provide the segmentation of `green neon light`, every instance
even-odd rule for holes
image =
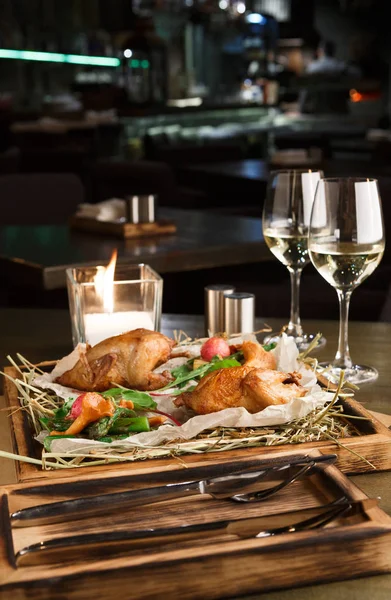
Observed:
[[[143,60],[133,59],[128,61],[128,66],[135,68],[140,68],[138,67],[145,68],[149,68],[149,61],[147,60]]]
[[[118,58],[104,57],[87,56],[75,55],[65,55],[65,62],[73,64],[93,65],[98,66],[103,66],[116,67],[120,65],[120,61]]]
[[[112,57],[102,57],[55,53],[20,50],[0,49],[0,58],[22,60],[28,60],[42,62],[48,62],[63,63],[98,66],[117,67],[120,65],[120,59]]]

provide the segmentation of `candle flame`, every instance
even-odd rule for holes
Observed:
[[[112,313],[114,309],[114,276],[118,254],[117,249],[114,249],[108,265],[97,273],[94,278],[94,282],[96,293],[103,301],[104,312]]]

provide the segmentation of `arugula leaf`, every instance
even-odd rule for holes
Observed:
[[[72,423],[72,420],[66,419],[56,419],[58,420],[49,421],[48,425],[50,426],[49,432],[53,430],[57,431],[61,431],[61,432],[65,431],[69,428]]]
[[[156,408],[157,404],[151,397],[148,393],[130,389],[119,387],[121,388],[112,388],[102,393],[102,396],[106,397],[111,397],[117,399],[131,400],[134,404],[134,410],[144,410],[150,408]]]
[[[175,368],[171,371],[171,374],[176,378],[181,377],[191,372],[192,369],[188,363],[186,363],[182,365]]]
[[[182,383],[193,379],[206,374],[210,368],[210,362],[197,368],[182,376],[177,377],[176,379],[160,389],[164,390],[168,389],[172,387],[176,387]]]
[[[40,423],[45,430],[50,432],[52,429],[50,426],[51,421],[50,420],[48,417],[40,417],[39,420]]]
[[[184,383],[193,379],[200,378],[215,370],[223,368],[228,368],[232,367],[241,366],[241,363],[234,358],[230,357],[222,360],[217,355],[208,363],[175,378],[175,380],[171,382],[167,385],[160,389],[164,390],[173,387],[180,387]]]
[[[272,342],[272,343],[264,345],[263,344],[263,349],[268,352],[269,351],[273,350],[277,345],[275,342]]]
[[[235,359],[229,358],[225,359],[214,362],[210,367],[207,373],[217,370],[225,368],[239,367],[242,366],[240,362]]]
[[[115,387],[103,392],[101,392],[101,395],[106,398],[109,397],[116,398],[114,397],[121,396],[122,398],[122,395],[126,389],[126,388],[119,387]]]
[[[237,359],[235,360],[242,359],[243,357],[243,352],[241,351],[239,351],[233,354],[226,358],[233,359]]]

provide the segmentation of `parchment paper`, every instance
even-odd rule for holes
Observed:
[[[173,440],[190,440],[203,431],[223,427],[266,427],[282,424],[304,417],[317,408],[322,407],[333,398],[333,394],[322,390],[317,384],[315,374],[304,365],[298,362],[298,350],[293,340],[284,334],[274,351],[278,370],[287,372],[298,371],[302,374],[301,384],[310,391],[307,395],[301,398],[296,398],[287,404],[273,405],[255,414],[250,414],[245,408],[230,408],[206,415],[195,415],[185,407],[176,408],[172,401],[177,397],[166,394],[153,393],[153,397],[158,405],[158,409],[170,414],[182,423],[180,427],[173,424],[166,424],[154,431],[132,435],[125,439],[108,443],[84,439],[65,439],[52,440],[51,451],[61,453],[71,453],[87,452],[93,449],[113,447],[113,449],[139,447],[154,447]],[[34,379],[34,385],[54,390],[60,397],[67,398],[78,396],[80,392],[53,383],[53,379],[71,367],[77,362],[81,348],[77,347],[72,353],[60,361],[52,373]],[[177,357],[175,361],[175,367],[187,361],[186,357]],[[41,432],[37,439],[42,442],[47,433]],[[158,370],[164,370],[168,365],[162,365]],[[240,343],[236,338],[234,343]]]

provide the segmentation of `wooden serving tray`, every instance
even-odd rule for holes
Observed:
[[[177,228],[176,223],[166,220],[162,220],[152,223],[142,223],[136,224],[125,222],[109,222],[99,221],[95,219],[72,216],[69,222],[71,228],[97,234],[113,236],[126,239],[172,234],[176,232]]]
[[[296,445],[278,446],[290,451],[294,448],[299,448],[305,451],[316,449],[337,454],[338,458],[337,466],[345,473],[360,473],[391,469],[391,431],[358,402],[350,398],[344,398],[340,400],[344,408],[344,413],[347,418],[349,415],[361,418],[352,420],[354,425],[360,434],[350,438],[344,438],[337,444],[332,441],[309,442]],[[169,470],[183,470],[197,464],[222,464],[238,459],[251,463],[261,457],[269,456],[276,451],[276,446],[260,447],[204,453],[199,455],[183,455],[177,458],[150,459],[143,461],[110,463],[106,465],[92,467],[84,466],[81,471],[84,477],[89,473],[97,473],[108,471],[112,473],[138,472],[144,468],[147,462],[149,472]],[[20,410],[17,389],[10,379],[4,377],[4,392],[7,406],[11,409],[10,418],[14,452],[19,455],[41,459],[42,446],[32,438],[27,413]],[[38,466],[29,463],[18,461],[16,465],[17,478],[19,482],[36,479],[71,478],[75,476],[75,469],[43,470]],[[13,367],[5,367],[3,371],[12,377],[17,377],[17,370]]]
[[[224,465],[212,465],[167,472],[150,469],[144,463],[139,471],[115,476],[102,472],[98,476],[84,473],[85,479],[74,477],[66,482],[62,479],[4,486],[0,492],[0,599],[7,600],[11,597],[50,600],[60,589],[71,600],[98,597],[149,598],[169,598],[173,600],[207,600],[358,577],[391,571],[391,518],[376,505],[366,509],[359,515],[339,519],[320,529],[281,534],[276,536],[244,539],[228,534],[188,541],[180,540],[153,547],[108,552],[104,545],[78,558],[70,551],[50,565],[42,556],[36,564],[15,566],[14,553],[28,545],[73,534],[130,530],[152,527],[160,528],[228,520],[235,521],[246,518],[280,514],[294,510],[320,506],[344,497],[351,501],[363,500],[367,497],[334,466],[317,466],[312,474],[300,479],[265,501],[246,504],[197,495],[168,502],[109,512],[101,517],[91,517],[76,521],[31,527],[11,528],[9,514],[22,508],[82,496],[129,490],[225,474],[239,465],[236,459]],[[275,452],[276,460],[306,455],[307,451]],[[261,469],[265,459],[258,455],[253,465]]]

